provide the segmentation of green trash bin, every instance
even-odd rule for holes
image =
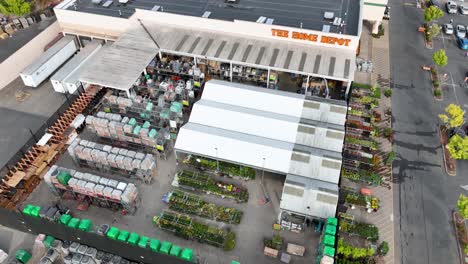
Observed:
[[[15,255],[17,260],[20,262],[25,264],[26,263],[31,259],[32,255],[30,253],[23,249],[21,249],[17,251]]]
[[[162,243],[160,248],[160,252],[164,254],[169,254],[172,247],[172,243],[171,243],[167,241],[163,241],[163,243]]]
[[[125,230],[121,230],[117,238],[117,240],[123,242],[127,242],[127,238],[128,239],[130,233],[129,232]]]
[[[33,205],[29,204],[27,204],[25,208],[24,208],[22,212],[24,215],[28,215],[31,216],[31,212],[34,207]]]
[[[60,171],[57,177],[57,181],[61,184],[65,186],[68,186],[68,182],[71,178],[72,177],[69,173],[65,171],[61,171],[61,173]]]
[[[43,243],[46,248],[50,248],[52,244],[55,240],[56,239],[52,236],[46,236],[43,242]]]
[[[136,233],[132,232],[129,236],[127,243],[128,241],[128,243],[133,245],[137,245],[138,241],[139,241],[140,235]]]
[[[118,237],[120,232],[118,228],[116,227],[110,227],[106,235],[107,235],[107,237],[113,240],[117,240]]]
[[[159,252],[161,244],[161,242],[159,240],[155,239],[151,239],[150,242],[150,249],[154,252]]]
[[[177,257],[179,257],[180,254],[182,250],[180,246],[174,245],[173,245],[170,251],[169,255]]]
[[[325,234],[332,235],[334,236],[336,233],[336,226],[328,225],[328,223],[325,227]]]
[[[41,207],[39,206],[33,206],[31,210],[31,214],[30,214],[31,216],[39,218],[41,216],[39,215]]]
[[[138,246],[142,248],[147,248],[148,243],[149,239],[149,238],[145,236],[141,236],[141,237],[138,243]]]
[[[335,243],[335,236],[329,235],[327,233],[324,237],[323,241],[326,246],[334,247]]]
[[[68,227],[76,229],[77,228],[78,228],[80,221],[80,219],[76,218],[71,218],[67,225]]]
[[[328,225],[337,226],[338,222],[338,219],[334,217],[329,217],[331,218],[327,218],[326,224]]]
[[[90,231],[92,227],[92,223],[91,220],[87,219],[82,219],[79,224],[78,227],[78,229],[84,231],[88,232]]]
[[[240,262],[236,261],[231,261],[231,264],[240,264]]]
[[[335,253],[335,248],[331,247],[325,246],[324,250],[324,254],[331,257],[334,257]]]
[[[67,214],[63,214],[65,215],[61,215],[60,219],[60,223],[64,225],[67,225],[72,218],[71,215]]]
[[[193,250],[189,248],[184,248],[181,254],[181,258],[188,261],[193,261]]]

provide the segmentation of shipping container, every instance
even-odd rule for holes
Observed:
[[[24,69],[20,75],[23,81],[26,86],[37,87],[56,70],[77,51],[78,47],[76,40],[74,36],[66,36],[61,39],[25,69]]]

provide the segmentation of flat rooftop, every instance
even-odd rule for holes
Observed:
[[[209,18],[231,21],[236,19],[255,22],[261,16],[273,19],[273,24],[276,25],[294,27],[307,29],[321,31],[324,25],[330,25],[329,32],[346,34],[351,35],[357,35],[359,23],[360,1],[356,0],[243,0],[230,1],[226,0],[131,0],[126,5],[120,4],[116,0],[108,7],[102,7],[108,0],[102,0],[100,4],[93,4],[91,0],[81,0],[75,2],[75,5],[70,5],[68,9],[84,12],[118,17],[120,16],[128,18],[134,13],[136,8],[150,10],[157,6],[161,7],[159,11],[183,15],[202,17],[207,12],[211,12]],[[342,26],[334,26],[331,20],[327,20],[323,17],[325,12],[333,12],[335,17],[342,18]]]

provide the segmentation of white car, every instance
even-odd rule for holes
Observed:
[[[448,23],[449,24],[445,24],[443,25],[443,29],[445,33],[445,34],[450,35],[452,35],[454,33],[454,29],[452,24]]]
[[[460,5],[459,7],[460,13],[464,15],[468,15],[468,5]]]
[[[466,34],[466,30],[464,26],[462,25],[457,25],[455,29],[456,36],[459,38],[464,38]]]
[[[457,12],[457,5],[456,3],[452,1],[448,1],[446,4],[447,12],[450,14],[456,14]]]

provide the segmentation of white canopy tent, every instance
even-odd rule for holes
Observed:
[[[342,126],[304,118],[302,114],[305,110],[305,102],[312,102],[326,110],[335,107],[342,108],[340,104],[326,106],[330,103],[311,101],[300,95],[220,81],[208,81],[205,86],[202,99],[194,104],[189,122],[181,128],[175,146],[176,151],[193,154],[245,165],[255,168],[285,174],[293,174],[334,183],[338,183],[341,167],[341,154],[344,137],[344,130]],[[329,111],[315,116],[319,119],[329,119],[341,124],[341,117],[337,114]]]

